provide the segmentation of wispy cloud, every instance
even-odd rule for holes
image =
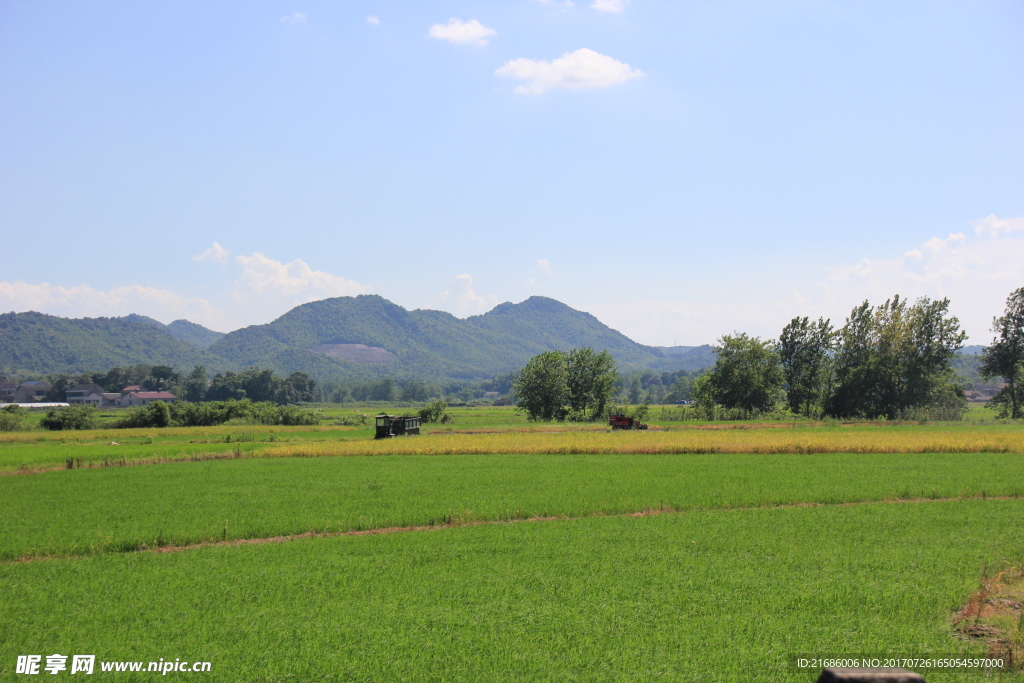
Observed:
[[[366,23],[370,25],[379,25],[380,21],[379,17],[375,15],[367,16]]]
[[[300,258],[286,264],[270,258],[259,252],[255,252],[250,256],[237,256],[236,261],[242,268],[242,277],[238,285],[259,294],[272,294],[295,297],[300,301],[312,301],[323,297],[346,296],[368,293],[372,288],[354,281],[324,271],[314,270]]]
[[[0,310],[15,311],[34,311],[56,315],[75,317],[119,316],[135,313],[146,315],[165,322],[180,318],[184,318],[215,329],[225,330],[225,314],[205,299],[185,297],[169,290],[135,284],[119,286],[106,291],[96,289],[85,284],[66,287],[44,283],[35,284],[18,281],[14,282],[0,282]]]
[[[972,224],[977,235],[982,235],[987,234],[993,236],[1010,233],[1024,231],[1024,217],[1005,219],[1001,219],[995,216],[995,214],[990,214],[989,216]]]
[[[192,260],[213,262],[222,264],[227,263],[231,251],[225,249],[215,241],[210,248],[192,257]]]
[[[476,19],[465,22],[455,18],[450,18],[447,24],[433,24],[429,30],[429,36],[438,39],[458,44],[469,44],[479,46],[484,46],[488,44],[488,38],[497,34],[495,30],[484,26]]]
[[[606,87],[644,76],[643,72],[613,58],[583,47],[550,62],[523,58],[509,61],[495,72],[498,76],[528,81],[528,83],[518,86],[514,92],[522,94],[541,94],[555,88],[577,89]]]
[[[280,22],[287,24],[297,25],[295,24],[302,24],[307,22],[307,17],[304,13],[295,12],[293,14],[281,17]]]
[[[629,2],[629,0],[594,0],[590,6],[592,8],[600,12],[611,13],[621,13]]]
[[[442,293],[437,301],[431,305],[432,308],[447,311],[461,317],[483,313],[493,308],[497,303],[497,298],[492,294],[481,295],[477,293],[471,276],[467,274],[462,274],[456,277],[449,289]]]
[[[551,277],[552,271],[549,262],[547,258],[542,258],[537,261],[537,265],[542,269],[544,273]]]

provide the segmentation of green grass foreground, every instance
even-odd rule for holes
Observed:
[[[212,661],[212,672],[185,678],[222,681],[814,681],[816,674],[787,672],[787,653],[912,655],[982,653],[950,636],[950,615],[977,585],[979,573],[1002,558],[1019,559],[1023,550],[1020,529],[1024,500],[976,500],[844,507],[713,510],[637,518],[610,517],[465,527],[415,533],[309,539],[281,544],[209,547],[167,554],[141,553],[0,565],[0,680],[21,680],[13,672],[16,653],[89,653],[101,660],[186,659]],[[928,682],[994,680],[975,674],[928,673]],[[152,680],[152,674],[106,676],[118,680]]]
[[[791,454],[421,455],[331,458],[242,459],[64,471],[0,478],[0,500],[4,501],[4,523],[0,529],[0,559],[134,550],[140,547],[286,535],[550,516],[580,517],[667,508],[682,510],[816,503],[828,504],[889,499],[1024,496],[1024,456],[1017,453],[933,454]]]

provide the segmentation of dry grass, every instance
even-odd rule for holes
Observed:
[[[955,632],[962,638],[968,640],[980,640],[988,643],[988,656],[1005,660],[1010,670],[1024,670],[1024,568],[1010,565],[993,576],[982,578],[980,589],[972,595],[969,601],[955,616],[953,622]]]
[[[438,434],[373,441],[327,442],[293,444],[265,449],[258,454],[262,457],[300,457],[421,454],[427,455],[548,453],[553,454],[602,454],[625,453],[664,454],[739,453],[914,453],[961,452],[1024,453],[1024,432],[981,429],[932,430],[928,427],[909,427],[902,428],[831,429],[827,430],[807,429],[785,430],[771,429],[723,430],[681,430],[650,432],[597,432],[470,434]]]

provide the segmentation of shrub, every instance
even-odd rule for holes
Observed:
[[[87,430],[96,428],[96,411],[93,406],[85,405],[75,405],[64,408],[49,410],[40,423],[43,428],[56,431],[65,430]]]
[[[255,424],[272,425],[315,425],[319,423],[319,416],[315,411],[294,406],[287,406],[266,402],[253,403],[247,399],[241,400],[215,401],[197,404],[153,402],[147,406],[131,408],[114,426],[120,428],[183,426],[210,426],[228,423],[251,425]]]
[[[0,410],[0,432],[21,431],[28,429],[28,422],[25,410],[19,406],[11,404]]]
[[[444,400],[439,400],[430,404],[417,412],[423,423],[446,423],[451,421],[450,417],[446,412],[448,405]]]

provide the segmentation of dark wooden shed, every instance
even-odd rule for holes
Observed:
[[[375,439],[389,438],[402,435],[418,435],[420,432],[420,424],[421,418],[417,416],[397,416],[382,414],[376,417],[376,426]]]

